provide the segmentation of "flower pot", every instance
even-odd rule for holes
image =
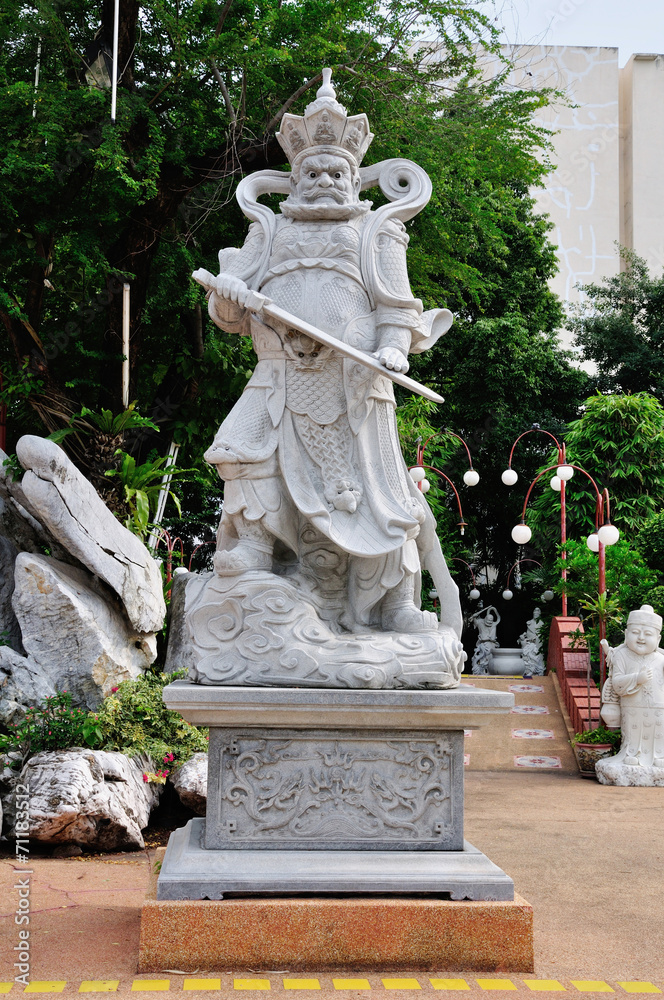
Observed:
[[[611,744],[586,743],[578,742],[572,744],[581,776],[587,777],[596,778],[595,765],[597,761],[605,757],[613,756],[615,751]]]

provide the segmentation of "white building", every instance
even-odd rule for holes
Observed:
[[[552,136],[554,170],[547,176],[545,189],[535,192],[538,210],[548,213],[554,225],[550,238],[557,246],[561,270],[551,283],[554,291],[571,304],[580,300],[577,284],[596,283],[620,269],[617,244],[630,247],[646,260],[652,272],[661,274],[664,264],[664,55],[635,54],[621,70],[618,66],[618,48],[563,46],[514,46],[507,51],[515,66],[510,82],[524,89],[549,87],[564,93],[569,103],[557,102],[542,111],[542,119],[557,133]]]

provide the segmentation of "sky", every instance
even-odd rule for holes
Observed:
[[[505,42],[512,43],[619,47],[619,64],[624,65],[632,53],[643,52],[664,54],[664,0],[494,0],[486,0],[483,6],[492,10],[491,15],[503,29]]]

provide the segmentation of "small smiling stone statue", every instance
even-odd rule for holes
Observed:
[[[604,639],[603,644],[609,668],[609,675],[602,693],[603,706],[600,714],[607,724],[616,725],[618,721],[616,708],[619,703],[622,744],[618,755],[600,760],[595,767],[600,783],[617,785],[664,786],[664,651],[659,647],[663,620],[648,604],[629,614],[624,644],[612,650]]]

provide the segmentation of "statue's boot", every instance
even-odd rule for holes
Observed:
[[[381,626],[384,631],[391,631],[403,633],[419,633],[429,631],[439,631],[439,623],[437,615],[433,612],[425,611],[417,608],[413,602],[404,605],[383,607],[381,619]]]
[[[658,768],[664,769],[664,757],[659,757],[661,758],[654,758],[653,761],[653,767]]]
[[[272,547],[263,545],[250,541],[241,541],[231,550],[220,550],[215,553],[213,560],[214,572],[220,576],[231,576],[254,570],[270,570],[272,566]]]

